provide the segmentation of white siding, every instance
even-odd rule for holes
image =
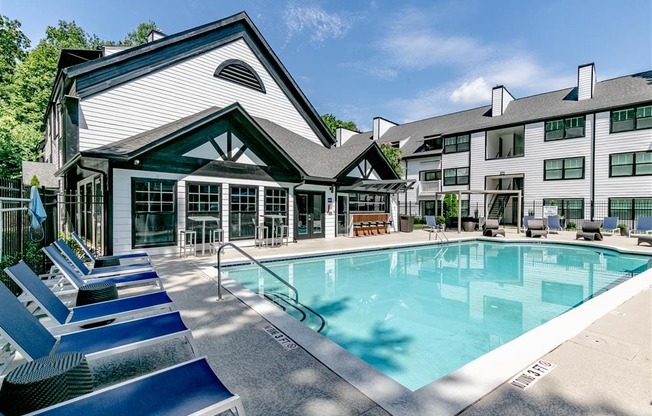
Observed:
[[[486,143],[485,136],[485,132],[476,132],[471,135],[470,143],[471,149],[470,190],[485,190],[485,177],[486,173],[485,158],[485,149]],[[486,216],[484,212],[484,205],[485,197],[481,194],[472,194],[469,196],[470,204],[470,213],[472,216],[477,206],[478,211],[478,215],[482,217]]]
[[[439,157],[435,158],[414,159],[409,160],[407,170],[405,168],[405,163],[403,167],[406,172],[406,178],[409,180],[415,180],[417,181],[414,187],[406,193],[399,194],[401,212],[406,212],[406,201],[409,212],[411,207],[411,214],[417,215],[419,212],[419,200],[434,200],[434,196],[419,197],[419,193],[421,192],[420,171],[439,170],[441,163]]]
[[[595,67],[592,63],[584,66],[580,66],[578,69],[578,100],[591,99],[593,96],[594,87],[596,82],[595,73]]]
[[[80,116],[86,121],[86,128],[80,128],[80,151],[95,148],[136,134],[196,113],[212,106],[225,107],[238,101],[250,114],[270,120],[314,142],[321,143],[315,133],[254,54],[244,40],[240,39],[216,49],[86,98],[80,104]],[[218,65],[228,59],[239,59],[249,64],[259,75],[266,89],[267,94],[212,76]]]
[[[652,129],[609,134],[610,128],[610,112],[596,113],[596,142],[595,191],[595,201],[606,201],[610,197],[652,197],[652,177],[648,176],[609,177],[610,154],[652,150]]]
[[[229,240],[229,219],[228,215],[229,199],[229,185],[234,184],[244,186],[259,186],[259,214],[264,212],[263,187],[282,187],[288,189],[289,227],[290,241],[294,236],[293,228],[294,224],[294,200],[292,192],[292,184],[228,178],[212,178],[190,175],[186,176],[175,174],[146,171],[139,171],[115,169],[113,187],[113,251],[117,254],[131,251],[132,218],[131,189],[131,178],[145,178],[168,179],[177,180],[177,226],[178,230],[185,228],[186,206],[186,181],[218,183],[222,184],[222,219],[221,223],[224,234],[225,241]],[[178,246],[170,246],[166,247],[147,248],[147,252],[153,255],[178,253]],[[253,245],[253,240],[238,240],[238,244],[245,245]],[[331,228],[332,237],[334,235],[334,224]],[[329,217],[327,215],[327,225]]]
[[[373,119],[373,140],[377,140],[381,137],[392,127],[396,126],[396,124],[382,118],[378,117]]]

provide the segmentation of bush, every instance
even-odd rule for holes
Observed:
[[[437,216],[436,219],[437,224],[445,224],[446,222],[446,218],[443,216]]]
[[[570,221],[566,223],[567,229],[572,230],[576,229],[576,223],[572,221]]]
[[[426,224],[426,220],[425,217],[419,216],[415,216],[414,219],[414,223],[415,225],[420,224]]]

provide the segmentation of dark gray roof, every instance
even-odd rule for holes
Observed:
[[[265,133],[287,154],[306,175],[313,177],[334,179],[375,144],[371,143],[342,147],[326,148],[305,138],[266,119],[257,117],[251,117],[261,130]],[[153,129],[110,144],[82,152],[83,156],[102,156],[120,160],[128,160],[176,137],[208,121],[213,120],[235,109],[247,114],[241,106],[237,103],[225,108],[211,107],[192,115]]]
[[[584,114],[626,106],[652,102],[652,70],[596,83],[593,98],[577,101],[577,88],[570,88],[513,100],[508,106],[504,114],[496,117],[491,117],[491,105],[408,123],[390,128],[379,140],[379,144],[410,139],[401,149],[404,157],[412,156],[421,146],[425,137],[438,135],[445,136],[510,126],[558,118],[578,114]],[[343,146],[356,145],[371,141],[372,132],[365,132],[351,137]],[[416,154],[424,156],[433,152]]]
[[[29,185],[33,176],[36,176],[41,186],[48,188],[59,188],[58,178],[54,175],[57,170],[56,165],[49,163],[25,161],[22,161],[22,180],[24,185]]]

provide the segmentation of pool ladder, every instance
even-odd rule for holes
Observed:
[[[303,322],[307,320],[311,315],[316,317],[319,323],[316,328],[308,324],[306,325],[319,332],[327,328],[326,320],[318,312],[306,305],[302,304],[299,300],[298,290],[284,279],[233,243],[228,242],[220,244],[217,248],[217,265],[218,277],[217,281],[218,291],[218,300],[222,300],[222,284],[221,255],[225,247],[231,247],[255,264],[264,270],[293,292],[293,296],[288,295],[276,292],[269,292],[265,294],[265,298],[289,314]],[[298,311],[299,317],[294,313],[290,313],[290,311]]]

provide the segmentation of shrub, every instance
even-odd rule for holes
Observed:
[[[576,223],[572,221],[569,221],[567,224],[567,229],[572,230],[576,229]]]
[[[443,216],[437,216],[436,219],[437,224],[445,224],[446,222],[446,218]]]

